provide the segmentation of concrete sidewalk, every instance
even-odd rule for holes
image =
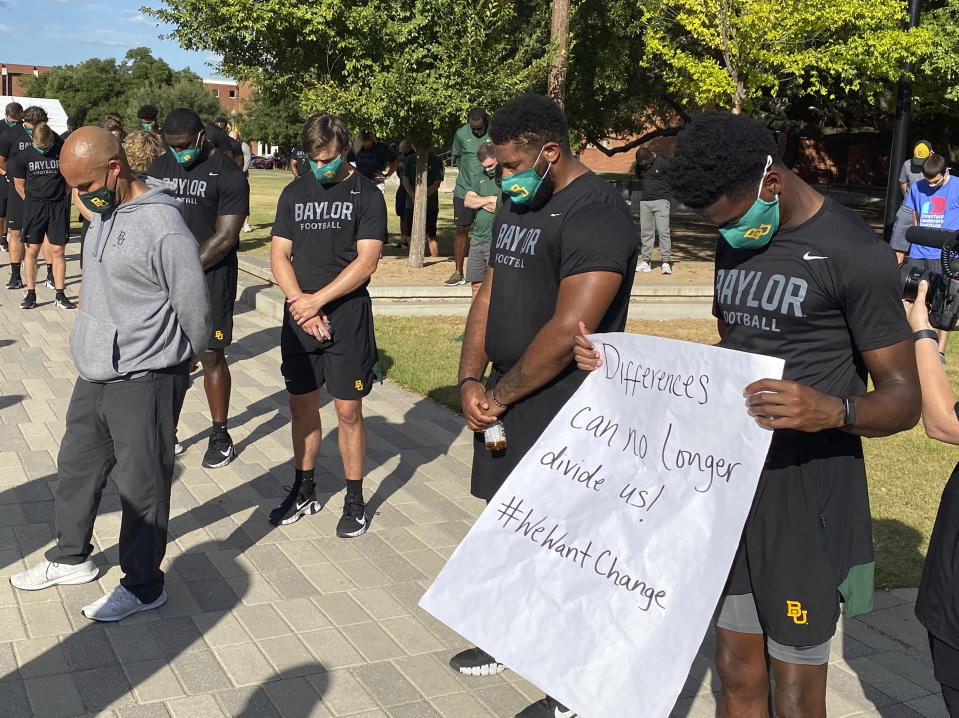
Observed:
[[[94,537],[96,560],[104,569],[97,583],[26,593],[13,590],[5,578],[35,562],[52,542],[55,462],[75,373],[66,342],[75,314],[52,307],[53,292],[39,288],[39,309],[20,311],[21,292],[0,291],[0,576],[0,715],[14,718],[89,715],[152,717],[251,716],[393,718],[509,718],[543,694],[511,671],[489,678],[460,678],[445,663],[466,642],[415,604],[484,506],[467,491],[472,438],[459,417],[429,400],[386,382],[365,401],[369,438],[367,493],[373,514],[370,532],[355,541],[335,538],[343,487],[332,405],[324,406],[325,441],[317,477],[325,509],[289,527],[273,528],[266,520],[292,478],[288,407],[280,378],[277,321],[239,305],[230,357],[234,387],[230,430],[241,455],[226,469],[208,470],[200,466],[209,422],[200,381],[188,393],[178,436],[187,445],[173,490],[170,544],[165,562],[169,600],[164,607],[106,626],[82,618],[79,608],[117,583],[119,500],[112,485],[105,494]],[[912,615],[913,590],[877,594],[877,612],[846,623],[834,643],[829,682],[829,716],[945,716],[921,631]],[[674,713],[679,718],[715,715],[716,678],[711,665],[712,638],[708,636]]]

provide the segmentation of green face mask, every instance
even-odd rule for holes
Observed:
[[[758,194],[756,199],[748,211],[736,222],[719,228],[720,233],[728,244],[736,249],[759,249],[768,244],[772,237],[779,229],[780,221],[779,200],[778,195],[773,201],[765,201]],[[762,187],[762,183],[772,163],[772,157],[768,156],[760,186],[760,194]]]
[[[542,154],[542,147],[531,167],[503,179],[503,190],[510,198],[514,204],[522,205],[530,202],[535,195],[549,171],[550,164],[542,177],[535,171],[535,167]]]
[[[50,147],[46,148],[41,148],[34,144],[33,145],[32,144],[33,148],[34,149],[39,153],[42,155],[46,155],[49,150],[51,149]]]
[[[202,144],[198,133],[196,146],[182,150],[178,150],[168,145],[177,162],[181,165],[190,166],[196,163],[200,159]]]
[[[17,122],[11,121],[5,119],[5,121],[8,127],[12,127],[16,126]]]
[[[496,174],[496,172],[495,168],[490,170],[485,170],[485,172],[486,176],[490,179],[494,179]]]
[[[149,131],[154,129],[156,124],[155,122],[152,122],[148,123],[141,123],[142,128],[145,130]]]
[[[110,190],[105,186],[92,192],[78,193],[78,198],[85,208],[96,214],[102,214],[107,213],[112,210],[116,203],[116,190]]]
[[[310,158],[308,159],[311,170],[316,179],[322,183],[331,183],[339,171],[342,165],[342,156],[341,156],[328,163],[318,167],[316,162]]]
[[[28,127],[25,124],[23,127],[24,130],[28,136],[32,136],[33,134],[33,129]]]

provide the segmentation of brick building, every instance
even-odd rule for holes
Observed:
[[[10,63],[0,63],[0,95],[4,96],[21,97],[27,96],[28,93],[21,82],[21,78],[35,76],[52,70],[50,66],[27,65]]]
[[[226,114],[238,114],[243,112],[243,103],[249,99],[252,93],[251,87],[247,84],[224,79],[203,79],[203,86],[218,99]]]

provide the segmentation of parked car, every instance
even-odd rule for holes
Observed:
[[[251,167],[259,169],[273,169],[275,162],[272,157],[268,157],[256,155],[251,156]]]

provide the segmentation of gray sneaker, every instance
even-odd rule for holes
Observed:
[[[80,610],[84,616],[93,620],[102,621],[118,621],[135,613],[153,609],[162,606],[166,601],[167,595],[164,590],[157,599],[152,602],[144,604],[131,592],[122,586],[118,586],[109,593]]]
[[[44,559],[26,571],[10,576],[10,582],[15,588],[23,590],[39,590],[58,585],[66,585],[87,583],[96,579],[99,571],[93,561],[89,559],[80,564],[71,565],[51,562]]]

